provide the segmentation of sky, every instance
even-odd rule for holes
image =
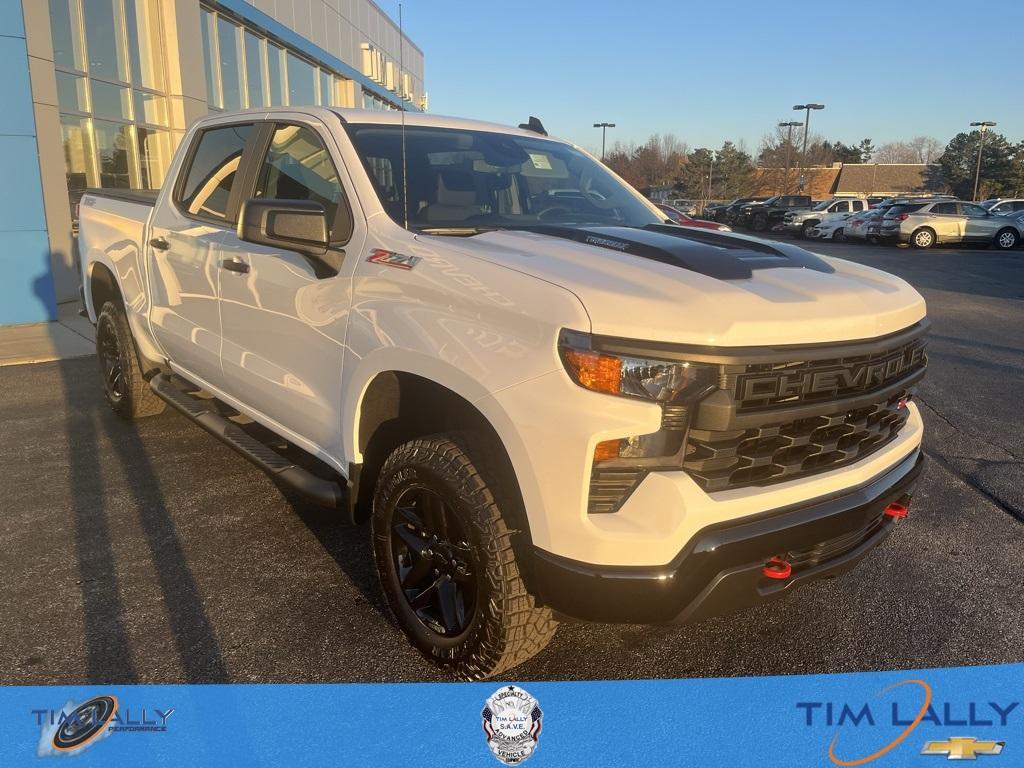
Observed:
[[[719,147],[724,140],[743,141],[751,152],[778,121],[802,119],[791,106],[809,101],[826,104],[826,109],[812,113],[810,132],[851,144],[870,137],[876,145],[927,134],[945,143],[974,120],[995,120],[998,131],[1014,142],[1024,140],[1024,0],[848,2],[794,2],[790,0],[626,0],[401,0],[405,32],[424,52],[430,112],[515,125],[536,114],[550,133],[592,149],[600,148],[600,131],[593,122],[614,122],[607,141],[642,142],[653,133],[671,133],[692,147]],[[397,21],[399,0],[376,0]]]

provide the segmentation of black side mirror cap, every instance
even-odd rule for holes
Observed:
[[[237,227],[237,236],[244,241],[292,251],[314,258],[323,256],[329,248],[328,224],[324,207],[320,203],[305,201],[253,198],[242,204]]]

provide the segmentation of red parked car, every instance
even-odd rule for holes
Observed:
[[[717,222],[694,218],[682,212],[670,205],[655,203],[656,207],[675,223],[684,226],[710,229],[727,232],[732,231],[729,226]]]

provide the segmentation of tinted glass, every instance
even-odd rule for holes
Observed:
[[[287,103],[283,89],[281,60],[282,62],[283,51],[275,45],[268,43],[267,48],[267,56],[270,97],[270,105],[277,106],[285,105]]]
[[[127,27],[128,47],[131,58],[133,83],[142,87],[157,90],[163,88],[163,65],[162,48],[159,41],[159,28],[157,0],[125,0],[125,12]]]
[[[117,0],[83,0],[84,24],[87,38],[89,71],[92,76],[110,80],[127,81],[128,76],[122,17]]]
[[[287,76],[289,105],[296,105],[303,106],[316,104],[317,81],[315,68],[305,61],[289,53],[287,57]]]
[[[907,213],[911,213],[920,210],[926,203],[919,203],[917,204],[906,204],[896,205],[889,209],[885,216],[894,217],[900,214]]]
[[[262,41],[247,31],[245,31],[245,56],[248,104],[250,108],[266,106],[263,92]]]
[[[135,164],[134,126],[93,120],[95,140],[99,163],[100,186],[104,188],[133,188],[132,172]]]
[[[936,214],[958,214],[957,204],[953,203],[939,203],[932,207],[931,211]]]
[[[977,205],[969,204],[961,204],[962,213],[970,217],[983,217],[988,215],[988,212],[983,208]]]
[[[847,200],[836,204],[832,211],[833,212],[850,212],[850,204]]]
[[[227,110],[237,110],[241,108],[241,86],[238,37],[239,28],[223,18],[218,18],[218,36],[221,82],[223,101],[222,106]]]
[[[49,10],[55,66],[71,69],[85,70],[85,58],[80,39],[81,22],[78,16],[77,3],[72,0],[49,0]]]
[[[333,224],[344,195],[336,170],[329,153],[318,135],[307,127],[286,125],[276,129],[259,177],[255,196],[270,199],[310,201],[320,203],[324,207],[328,223]],[[335,232],[332,228],[331,241],[347,240],[349,232]]]
[[[213,48],[213,26],[215,17],[205,9],[201,9],[201,32],[204,56],[204,62],[208,103],[212,106],[221,106],[217,88],[216,73]]]
[[[579,225],[608,224],[639,226],[663,222],[663,218],[598,163],[566,144],[546,139],[482,131],[407,126],[406,131],[406,163],[402,162],[401,126],[349,125],[349,131],[387,212],[402,225],[404,189],[408,191],[406,209],[411,228],[480,227],[508,228],[541,224]],[[404,165],[408,170],[408,179],[404,185],[400,173]],[[393,171],[383,178],[376,171],[386,167]]]
[[[190,214],[221,219],[226,219],[230,195],[245,144],[252,129],[252,124],[209,129],[201,134],[198,146],[193,155],[178,201]]]

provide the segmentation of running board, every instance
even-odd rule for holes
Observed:
[[[261,469],[281,484],[291,489],[309,501],[320,506],[341,509],[348,509],[348,494],[343,484],[319,477],[286,458],[245,431],[238,425],[213,410],[210,401],[192,396],[176,384],[173,375],[161,373],[153,377],[149,383],[155,394],[176,410],[200,426]]]

